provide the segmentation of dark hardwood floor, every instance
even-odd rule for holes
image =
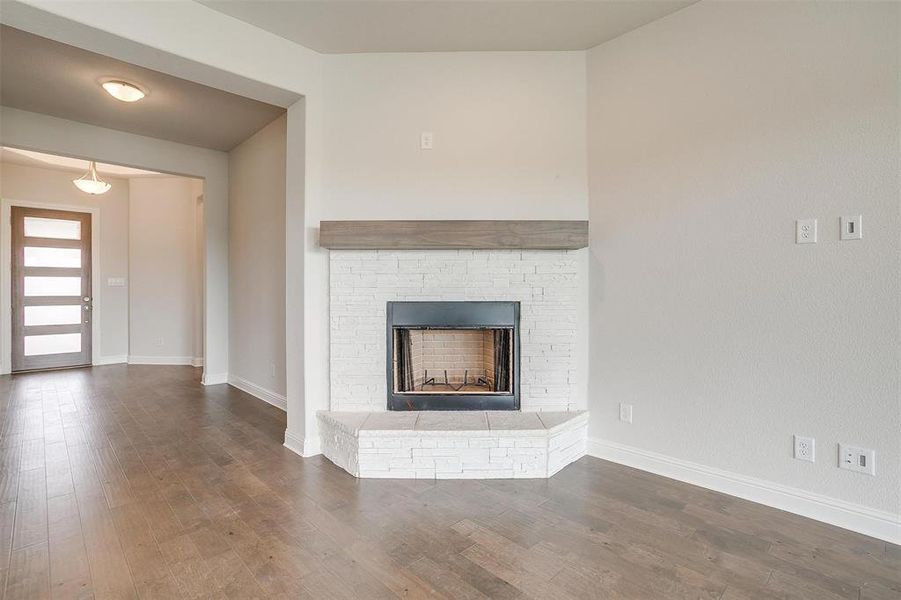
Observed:
[[[592,458],[584,458],[549,480],[442,481],[356,480],[321,457],[304,460],[282,447],[285,414],[229,386],[200,387],[198,370],[188,367],[110,366],[0,378],[0,587],[6,599],[73,598],[486,598],[666,598],[756,599],[789,598],[869,600],[901,598],[901,548],[772,509]]]

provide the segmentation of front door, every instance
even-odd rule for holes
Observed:
[[[87,213],[19,207],[11,207],[12,345],[12,371],[82,366],[91,364],[92,301],[91,290],[91,214]]]

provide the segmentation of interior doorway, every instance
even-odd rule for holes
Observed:
[[[10,214],[11,236],[11,355],[13,372],[90,365],[92,360],[92,272],[91,213],[13,206]]]
[[[1,147],[0,156],[0,314],[5,315],[0,325],[0,373],[120,364],[204,366],[205,265],[203,180],[107,163],[96,163],[97,174],[109,188],[101,194],[86,194],[72,179],[85,171],[87,160]]]

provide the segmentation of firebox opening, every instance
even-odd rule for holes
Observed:
[[[519,301],[389,301],[386,305],[387,358],[386,363],[387,410],[519,410],[520,378]]]
[[[394,350],[393,355],[393,390],[395,394],[486,395],[509,395],[513,393],[513,329],[500,327],[458,328],[413,327],[395,327],[393,331]]]

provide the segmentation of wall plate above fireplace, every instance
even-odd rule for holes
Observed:
[[[520,306],[519,302],[491,301],[456,302],[388,302],[386,309],[386,374],[388,410],[520,410]]]

